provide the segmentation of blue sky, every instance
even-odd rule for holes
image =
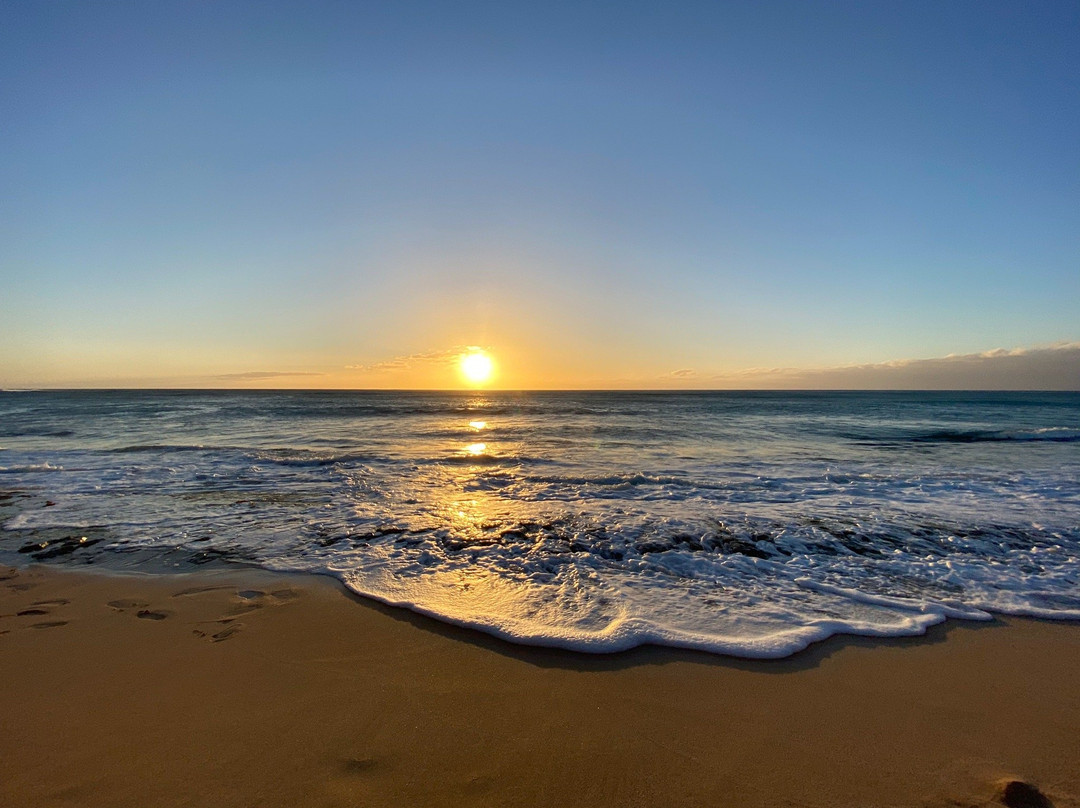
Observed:
[[[0,7],[0,385],[217,384],[262,372],[278,386],[443,386],[454,383],[442,358],[472,344],[496,356],[501,387],[706,385],[759,368],[819,369],[1080,342],[1080,7],[1075,3],[273,3],[15,2]]]

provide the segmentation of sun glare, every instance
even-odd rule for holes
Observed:
[[[482,385],[489,381],[493,373],[494,365],[492,358],[485,351],[474,350],[460,357],[460,369],[463,376],[468,383],[474,385]]]

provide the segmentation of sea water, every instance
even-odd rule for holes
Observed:
[[[527,393],[71,391],[0,393],[0,560],[131,566],[148,571],[233,562],[334,575],[360,595],[523,643],[607,653],[648,642],[751,657],[780,657],[837,632],[881,636],[916,634],[947,618],[986,619],[997,613],[1080,620],[1080,393],[557,392]]]

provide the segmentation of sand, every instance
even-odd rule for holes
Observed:
[[[92,575],[35,566],[0,571],[0,805],[8,806],[942,806],[998,805],[1002,780],[1019,777],[1037,785],[1055,807],[1080,806],[1080,625],[1006,618],[989,624],[951,622],[920,639],[887,641],[836,637],[786,661],[752,662],[652,647],[601,658],[519,647],[355,598],[328,577],[279,575],[247,570],[172,576]]]

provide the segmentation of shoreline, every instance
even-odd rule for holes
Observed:
[[[0,716],[0,803],[30,806],[221,805],[510,805],[997,806],[1001,780],[1018,777],[1040,787],[1056,808],[1080,806],[1080,627],[1064,622],[1006,617],[989,622],[947,621],[920,637],[880,638],[836,635],[782,660],[752,660],[649,645],[607,656],[522,646],[362,598],[329,576],[241,568],[150,575],[32,566],[0,569]]]

